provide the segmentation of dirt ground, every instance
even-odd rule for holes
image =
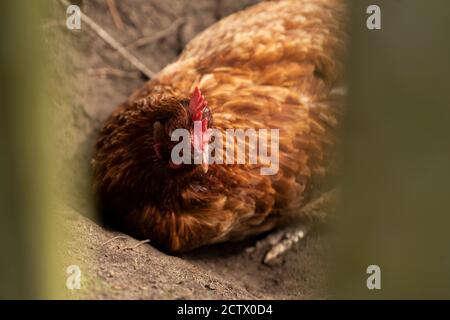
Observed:
[[[44,27],[47,40],[56,44],[52,50],[52,63],[56,62],[55,85],[63,83],[60,96],[56,101],[55,114],[63,129],[58,137],[58,147],[64,172],[61,184],[61,230],[69,236],[59,247],[61,252],[71,264],[80,265],[82,272],[82,288],[69,295],[74,298],[101,299],[305,299],[326,297],[324,286],[324,266],[323,257],[326,246],[325,235],[315,232],[301,241],[276,265],[268,266],[261,263],[268,247],[255,247],[256,239],[250,239],[245,242],[222,244],[200,249],[177,257],[164,254],[147,244],[140,244],[137,240],[115,231],[106,229],[95,223],[95,211],[90,204],[89,183],[89,161],[95,136],[106,116],[133,91],[145,82],[145,78],[85,25],[78,31],[70,31],[65,28],[65,8],[61,5],[56,5]],[[196,34],[222,17],[257,2],[256,0],[216,0],[180,1],[138,0],[116,1],[119,16],[123,24],[114,23],[113,17],[105,0],[78,1],[83,11],[135,55],[152,70],[156,72],[175,59],[189,40]]]

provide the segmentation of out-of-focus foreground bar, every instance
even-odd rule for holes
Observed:
[[[46,294],[49,271],[47,262],[51,260],[49,253],[53,250],[48,246],[47,235],[51,175],[49,171],[52,154],[48,131],[51,121],[47,107],[52,99],[45,88],[46,75],[42,67],[45,44],[40,35],[40,14],[47,1],[34,1],[20,0],[0,2],[0,162],[0,298],[5,299],[30,298],[43,298]]]
[[[350,97],[344,127],[342,158],[342,199],[337,218],[337,229],[332,268],[335,298],[450,298],[450,95],[449,79],[450,71],[450,2],[445,0],[373,1],[352,1],[351,38],[351,53],[349,59]],[[366,29],[367,7],[375,4],[381,8],[381,30]],[[369,265],[379,265],[381,273],[381,289],[368,290],[367,280],[374,271],[366,272]]]

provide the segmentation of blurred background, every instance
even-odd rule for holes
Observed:
[[[147,245],[131,250],[136,240],[97,226],[90,196],[89,178],[89,157],[95,135],[109,112],[147,79],[85,25],[79,30],[67,30],[66,25],[66,6],[59,1],[18,1],[0,3],[0,99],[0,298],[147,298],[151,299],[196,298],[249,298],[284,299],[337,298],[450,298],[449,202],[450,160],[449,136],[450,93],[447,88],[450,71],[450,2],[439,0],[429,3],[420,0],[398,1],[350,1],[351,13],[350,25],[351,41],[348,63],[349,97],[341,140],[341,199],[331,227],[324,231],[318,230],[299,243],[279,266],[269,267],[261,265],[262,251],[246,252],[250,243],[214,246],[179,257],[167,256]],[[166,1],[138,0],[116,1],[116,13],[109,0],[76,1],[89,17],[121,43],[150,69],[156,72],[175,59],[185,45],[193,36],[219,19],[258,1]],[[379,5],[382,13],[382,30],[366,29],[366,8],[373,3]],[[66,288],[66,268],[71,265],[79,266],[82,272],[80,291]],[[381,273],[381,290],[367,290],[368,265],[379,265]]]

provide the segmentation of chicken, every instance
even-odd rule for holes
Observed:
[[[342,106],[342,96],[334,89],[343,84],[343,59],[345,55],[346,31],[346,6],[339,0],[280,0],[260,3],[223,19],[198,35],[187,46],[177,61],[167,66],[113,112],[101,131],[92,161],[93,173],[93,189],[98,196],[100,208],[105,221],[139,239],[148,239],[160,249],[171,253],[182,252],[206,245],[228,241],[236,241],[265,232],[303,218],[305,208],[328,188],[326,181],[333,171],[336,131]],[[225,135],[226,129],[279,129],[278,148],[270,151],[277,156],[278,170],[273,174],[262,174],[261,168],[268,162],[259,161],[251,163],[247,153],[243,163],[175,163],[172,153],[178,142],[172,140],[175,129],[184,129],[192,134],[196,122],[200,123],[200,140],[191,137],[192,154],[201,154],[203,161],[212,156],[208,147],[213,141],[208,133],[213,129]],[[253,147],[249,137],[244,141],[248,151]],[[227,140],[223,145],[228,146],[231,142]],[[266,142],[259,141],[259,148]]]

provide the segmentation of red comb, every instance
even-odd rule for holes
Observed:
[[[207,104],[206,99],[202,96],[201,92],[197,86],[196,86],[190,100],[189,109],[192,114],[193,120],[194,121],[201,121],[202,119],[202,113]]]

